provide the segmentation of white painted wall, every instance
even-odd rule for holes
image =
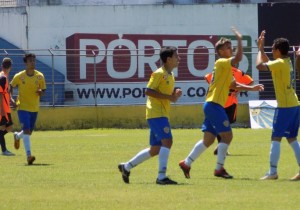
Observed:
[[[236,26],[243,34],[251,36],[254,41],[257,35],[257,6],[254,4],[240,5],[233,4],[221,5],[217,4],[215,5],[170,5],[124,6],[62,6],[40,7],[35,6],[29,7],[29,33],[28,44],[30,49],[46,49],[50,48],[57,49],[65,49],[65,41],[67,37],[75,33],[124,34],[161,34],[194,35],[232,35],[231,26]],[[49,63],[50,62],[46,57],[44,62]],[[61,67],[64,65],[56,63]],[[65,62],[62,58],[61,62]],[[60,68],[63,72],[65,70]]]
[[[26,8],[24,7],[16,7],[14,8],[0,8],[0,37],[21,48],[27,48],[26,28],[27,22]],[[2,48],[1,45],[0,48]]]
[[[27,7],[28,19],[28,43],[26,40],[26,12],[25,8],[13,9],[7,12],[2,9],[0,11],[0,36],[21,48],[27,49],[54,49],[65,50],[66,46],[66,38],[76,33],[105,34],[131,34],[192,35],[212,35],[216,36],[228,35],[232,35],[231,26],[236,26],[239,31],[246,36],[250,36],[252,40],[251,46],[255,46],[255,40],[257,36],[258,21],[257,18],[257,4],[203,4],[201,5],[138,5],[116,6],[33,6]],[[54,67],[66,76],[66,60],[65,56],[55,57]],[[38,59],[51,66],[52,62],[50,56],[39,56]],[[69,90],[76,90],[76,84],[69,83],[66,87]],[[246,69],[248,64],[246,58],[240,65],[241,69]],[[92,102],[78,99],[77,105]],[[258,79],[257,71],[254,71],[253,79]],[[145,87],[145,83],[141,83],[136,86]],[[213,66],[214,59],[210,59],[209,62]],[[191,84],[186,83],[182,86],[190,87]],[[212,69],[208,69],[202,73],[207,73]],[[144,103],[144,99],[139,99],[140,103]],[[253,53],[253,65],[255,61],[255,56]],[[44,54],[50,54],[45,50]],[[116,100],[122,100],[122,98],[116,98]],[[200,102],[197,98],[195,102]],[[133,100],[129,98],[128,101]]]

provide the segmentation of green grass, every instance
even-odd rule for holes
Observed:
[[[215,145],[207,150],[192,166],[191,179],[185,179],[177,163],[188,154],[195,144],[203,136],[199,129],[173,129],[174,144],[171,151],[168,168],[168,175],[173,179],[179,182],[179,186],[159,186],[155,184],[157,173],[157,157],[152,158],[132,170],[129,185],[123,183],[121,176],[117,169],[118,163],[126,161],[142,149],[148,147],[148,129],[140,130],[100,129],[96,130],[58,131],[35,132],[32,137],[32,150],[37,159],[34,166],[27,166],[23,146],[17,151],[12,148],[13,142],[12,134],[6,135],[7,147],[17,155],[10,157],[0,156],[0,209],[24,209],[28,210],[67,209],[113,209],[173,209],[240,209],[297,209],[299,205],[298,197],[300,182],[292,182],[288,180],[299,171],[292,150],[284,140],[281,145],[281,157],[278,168],[279,180],[275,181],[258,181],[268,169],[271,130],[234,129],[234,140],[230,148],[231,155],[226,159],[226,169],[234,176],[234,180],[224,180],[213,176],[216,158],[212,153]]]

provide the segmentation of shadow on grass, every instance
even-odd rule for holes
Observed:
[[[26,164],[24,165],[30,167],[39,166],[50,166],[54,164],[40,163],[35,163],[37,164],[34,164],[30,165]]]
[[[235,156],[239,157],[243,157],[243,156],[247,157],[250,156],[248,157],[253,156],[259,156],[256,154],[229,154],[231,155],[227,155],[227,157],[235,157]]]

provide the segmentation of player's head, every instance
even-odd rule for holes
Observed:
[[[26,62],[30,60],[35,60],[36,56],[36,55],[32,53],[28,53],[24,55],[23,59],[24,63],[28,63]]]
[[[163,63],[166,63],[169,57],[170,59],[176,52],[177,54],[177,48],[175,47],[169,46],[165,46],[167,47],[162,47],[160,51],[160,58]]]
[[[11,68],[12,64],[12,60],[10,59],[11,58],[5,57],[2,62],[2,68],[7,69]]]
[[[25,62],[26,68],[27,70],[31,70],[35,69],[35,66],[36,58],[35,54],[31,53],[27,53],[29,54],[25,54],[23,58],[24,64]]]
[[[288,39],[284,38],[278,38],[274,40],[272,48],[273,56],[275,52],[276,53],[277,49],[281,54],[283,56],[287,56],[289,51],[289,47],[290,47]]]
[[[215,49],[218,55],[218,56],[223,57],[224,57],[228,58],[232,56],[232,51],[231,40],[223,37],[215,44]]]

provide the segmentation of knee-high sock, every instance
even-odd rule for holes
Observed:
[[[208,148],[204,145],[203,140],[201,140],[197,142],[192,150],[188,156],[186,157],[185,162],[186,165],[191,166],[192,163]]]
[[[145,149],[139,152],[139,153],[126,163],[125,164],[125,169],[128,171],[139,164],[149,159],[151,156],[149,152],[151,150],[148,148],[146,149]]]
[[[19,131],[21,132],[17,132],[17,138],[19,139],[23,138],[24,132],[23,134],[23,130]]]
[[[26,134],[24,134],[23,137],[24,146],[25,150],[27,156],[31,156],[31,152],[30,139],[30,135]]]
[[[225,143],[221,142],[218,145],[218,150],[217,159],[216,170],[220,170],[224,165],[226,157],[226,155],[229,145]]]
[[[2,152],[3,152],[7,150],[6,145],[5,139],[4,136],[4,134],[5,136],[4,131],[0,131],[0,143]]]
[[[291,146],[293,150],[299,166],[300,166],[300,147],[298,141],[299,140],[297,140],[293,141],[291,144],[290,142],[290,146]]]
[[[167,165],[170,151],[170,149],[165,147],[161,147],[160,149],[159,156],[159,162],[158,179],[160,180],[164,179],[166,176]]]
[[[277,167],[280,156],[280,142],[276,141],[272,141],[271,143],[270,156],[270,167],[269,174],[276,174],[277,172]]]

